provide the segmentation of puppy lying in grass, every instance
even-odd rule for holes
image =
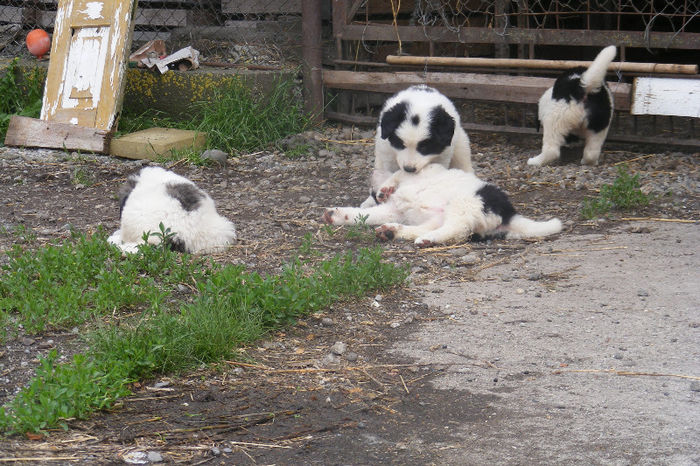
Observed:
[[[174,234],[167,239],[169,247],[176,251],[191,253],[210,253],[223,249],[237,239],[234,224],[217,213],[214,202],[211,197],[188,179],[159,167],[145,167],[137,174],[131,175],[119,192],[121,225],[119,229],[108,238],[109,242],[116,245],[126,252],[137,252],[137,246],[143,243],[143,233],[149,233],[148,243],[159,244],[162,240],[159,227],[161,223]]]
[[[479,179],[474,174],[457,169],[449,169],[439,164],[430,164],[417,173],[411,173],[401,170],[397,171],[383,184],[377,195],[378,205],[366,208],[338,207],[326,210],[322,218],[327,224],[346,225],[364,221],[367,225],[380,225],[375,229],[378,239],[385,241],[396,238],[414,241],[418,247],[427,247],[438,244],[463,242],[471,236],[517,238],[542,237],[561,232],[562,222],[556,218],[543,222],[531,220],[516,213],[506,194],[498,188]]]

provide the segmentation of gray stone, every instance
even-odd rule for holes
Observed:
[[[209,160],[220,165],[225,165],[227,162],[229,154],[223,151],[216,149],[211,149],[204,151],[201,155],[202,159]]]
[[[162,456],[159,452],[155,451],[149,451],[147,457],[150,462],[154,463],[158,463],[163,461],[163,457]]]
[[[341,341],[337,341],[330,349],[331,352],[336,355],[341,355],[345,353],[347,349],[347,345]]]

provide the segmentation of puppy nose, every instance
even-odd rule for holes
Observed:
[[[404,165],[403,170],[409,173],[413,173],[416,172],[416,167],[412,166],[405,166]]]

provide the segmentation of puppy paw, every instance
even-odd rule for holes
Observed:
[[[396,227],[387,223],[376,228],[375,231],[377,238],[381,241],[389,241],[395,239]]]
[[[381,187],[379,191],[376,195],[377,201],[378,203],[382,203],[387,202],[390,196],[396,191],[396,187],[394,186],[384,186],[386,187]]]
[[[581,165],[592,166],[597,166],[598,164],[598,158],[588,158],[584,157],[581,161]]]
[[[528,159],[527,164],[527,165],[536,166],[540,167],[543,163],[541,155],[537,155],[539,156],[533,157]]]
[[[435,246],[436,243],[426,238],[422,238],[418,237],[414,242],[415,245],[420,248],[425,248]]]

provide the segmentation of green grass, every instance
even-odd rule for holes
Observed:
[[[40,114],[44,83],[40,72],[37,67],[30,72],[25,74],[21,79],[17,79],[21,72],[18,66],[18,59],[14,59],[6,68],[0,78],[0,145],[2,145],[6,135],[10,119],[13,115],[17,115],[37,118]]]
[[[60,363],[56,353],[40,359],[40,366],[30,383],[10,402],[0,409],[0,430],[6,434],[44,431],[57,426],[67,427],[68,419],[87,417],[93,411],[111,406],[119,398],[127,394],[130,382],[159,374],[178,373],[200,365],[234,357],[237,346],[254,341],[273,329],[293,324],[297,318],[326,307],[336,301],[391,287],[403,282],[407,275],[406,268],[383,262],[380,248],[360,250],[313,262],[298,257],[289,261],[279,274],[263,275],[232,265],[220,266],[199,258],[174,253],[166,247],[142,246],[139,254],[124,256],[99,233],[93,236],[75,235],[61,244],[42,247],[35,250],[14,247],[0,277],[0,310],[4,325],[23,325],[28,333],[81,325],[88,353],[76,355],[70,362]],[[317,257],[309,235],[302,244],[303,257]],[[176,293],[189,286],[192,291],[184,297]],[[170,233],[161,229],[156,235],[167,237]]]
[[[302,100],[295,95],[296,83],[292,80],[278,79],[268,93],[263,96],[240,84],[232,84],[216,92],[212,99],[195,103],[191,108],[192,119],[183,121],[171,119],[159,111],[150,111],[135,115],[127,113],[123,114],[119,124],[120,133],[127,133],[155,126],[170,127],[207,132],[207,148],[223,150],[231,154],[245,153],[269,147],[284,137],[302,132],[311,126],[311,118],[304,114]]]
[[[591,219],[608,213],[612,210],[628,210],[636,207],[649,205],[650,200],[649,196],[640,191],[639,175],[630,176],[625,165],[618,167],[618,175],[612,185],[606,183],[602,186],[598,197],[585,199],[582,208],[582,214],[584,218]]]

